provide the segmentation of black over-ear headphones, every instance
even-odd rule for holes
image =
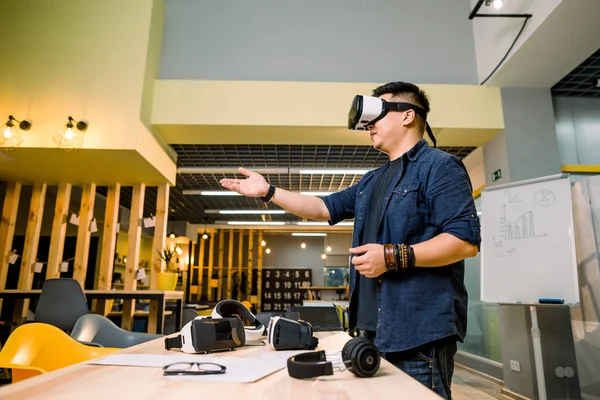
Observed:
[[[380,354],[375,345],[363,337],[358,337],[352,339],[345,344],[341,353],[342,362],[345,367],[355,375],[359,377],[371,377],[376,373],[380,365]],[[288,372],[290,376],[299,379],[316,377],[326,375],[333,375],[334,364],[337,361],[333,358],[328,359],[325,351],[311,352],[303,353],[290,357],[287,361]]]

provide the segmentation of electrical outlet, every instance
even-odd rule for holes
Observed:
[[[512,370],[516,372],[520,372],[520,363],[518,361],[514,360],[510,360],[510,366],[511,370]]]

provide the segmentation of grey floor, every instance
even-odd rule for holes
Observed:
[[[477,374],[459,366],[456,366],[452,384],[453,400],[490,400],[501,399],[505,400],[509,398],[501,394],[501,386],[489,380],[484,378]]]

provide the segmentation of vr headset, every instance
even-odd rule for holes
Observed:
[[[426,124],[426,130],[435,148],[436,146],[436,140],[430,127],[427,122],[427,118],[425,110],[413,104],[402,102],[389,102],[383,99],[371,96],[356,95],[352,102],[348,117],[348,130],[367,131],[369,126],[374,124],[386,116],[389,111],[407,111],[412,109],[415,113],[423,118]]]
[[[231,350],[244,346],[246,342],[258,340],[263,335],[265,328],[255,317],[249,309],[240,302],[233,300],[223,300],[216,305],[210,317],[199,316],[185,325],[178,336],[171,338],[165,338],[165,348],[169,350],[175,348],[187,353],[205,353],[214,351]],[[242,318],[250,322],[253,326],[244,326]]]
[[[377,348],[369,341],[363,337],[358,337],[352,339],[346,343],[341,352],[341,360],[339,356],[339,351],[331,355],[327,355],[325,351],[309,352],[300,354],[290,357],[287,361],[288,374],[292,377],[299,379],[310,378],[327,375],[333,375],[333,369],[337,368],[341,370],[347,369],[355,375],[359,377],[371,377],[378,371],[380,364],[380,354]]]
[[[280,316],[276,316],[271,318],[268,328],[268,344],[275,350],[314,350],[318,345],[318,339],[313,336],[313,332],[311,324],[305,321],[288,319]]]
[[[264,335],[265,327],[247,307],[239,301],[233,300],[223,300],[218,303],[213,310],[211,316],[213,319],[237,316],[246,320],[253,325],[252,327],[244,326],[246,340],[251,341],[259,340]]]
[[[238,317],[220,318],[216,319],[199,316],[185,325],[178,336],[171,338],[165,338],[165,350],[178,349],[186,353],[207,353],[216,351],[231,350],[244,346],[246,341],[245,331],[242,320]]]

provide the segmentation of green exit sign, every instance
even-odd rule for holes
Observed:
[[[500,168],[492,173],[492,182],[494,182],[502,178],[502,173]]]

